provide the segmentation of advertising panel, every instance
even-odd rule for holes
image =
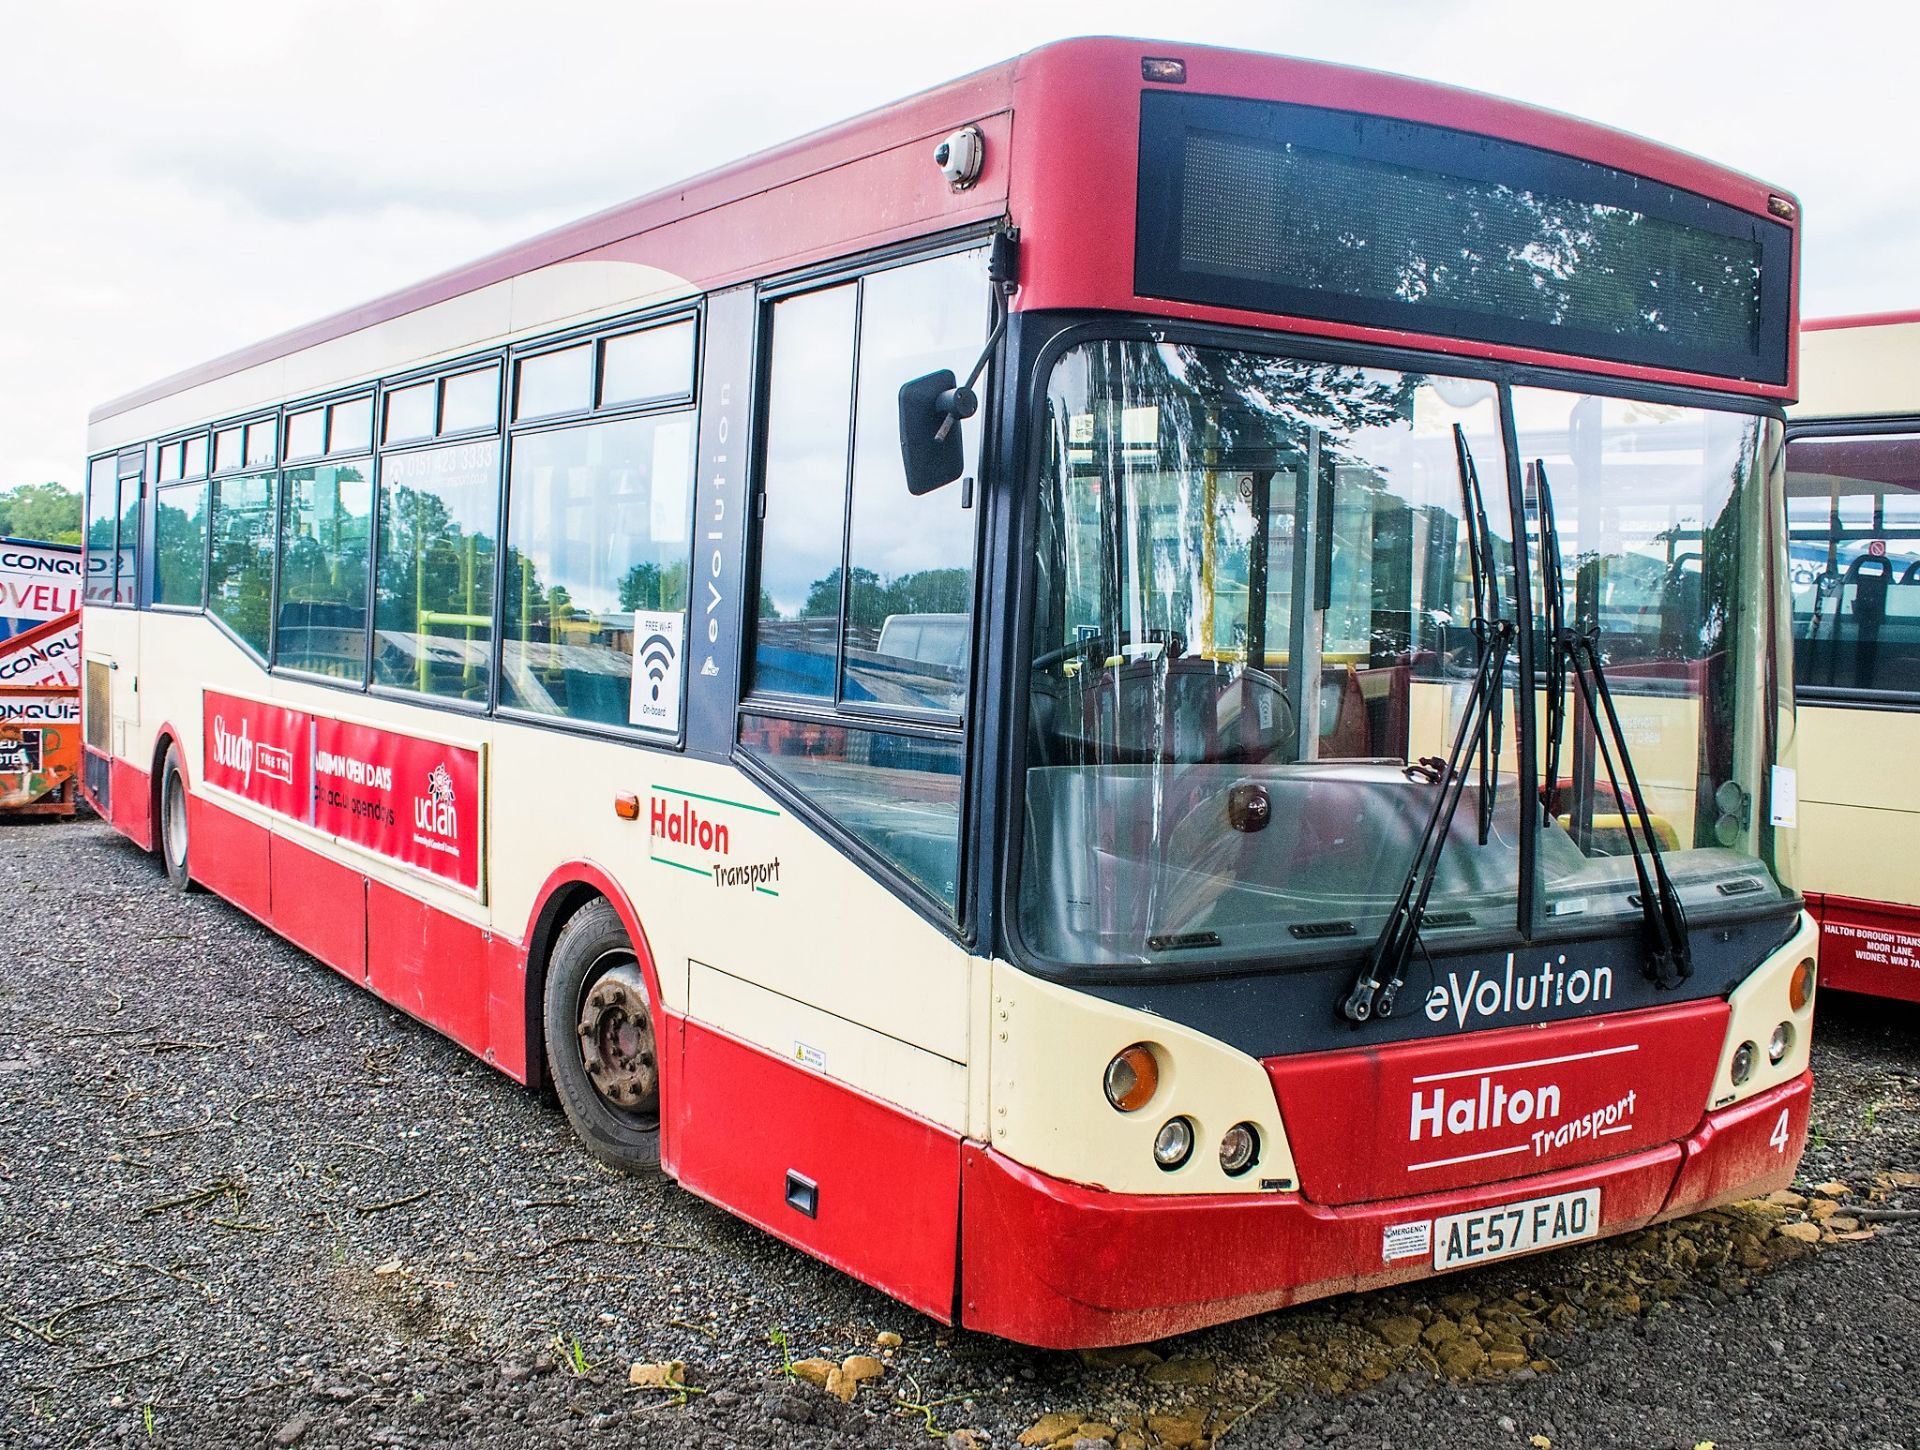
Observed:
[[[478,749],[443,744],[402,733],[209,691],[204,696],[206,751],[203,778],[211,784],[340,840],[478,894],[481,877],[481,761]]]
[[[51,687],[78,688],[80,681],[80,615],[74,610],[56,618],[38,623],[0,641],[0,688]],[[0,629],[7,622],[0,619]]]
[[[74,808],[74,783],[80,767],[81,733],[79,700],[73,689],[57,687],[45,690],[0,688],[0,812],[70,815]]]
[[[314,824],[322,831],[475,892],[479,886],[479,836],[480,762],[477,750],[449,746],[390,731],[317,717],[314,722],[313,771],[315,786]]]
[[[73,546],[0,539],[0,641],[28,630],[35,625],[78,610],[81,606],[82,567],[80,550]]]

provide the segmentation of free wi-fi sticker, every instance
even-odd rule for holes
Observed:
[[[684,615],[677,613],[634,612],[634,655],[628,718],[634,724],[657,731],[678,733],[682,692]]]

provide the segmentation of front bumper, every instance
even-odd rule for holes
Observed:
[[[1117,1194],[1047,1178],[976,1143],[965,1144],[963,1160],[961,1320],[971,1328],[1043,1348],[1077,1348],[1144,1342],[1319,1297],[1434,1276],[1429,1257],[1384,1261],[1383,1236],[1388,1228],[1512,1201],[1599,1187],[1601,1236],[1615,1234],[1783,1188],[1791,1181],[1806,1138],[1812,1079],[1808,1073],[1707,1117],[1682,1140],[1605,1161],[1451,1192],[1332,1208],[1311,1203],[1296,1193],[1194,1196]]]

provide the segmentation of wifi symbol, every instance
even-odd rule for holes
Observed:
[[[660,697],[660,689],[668,671],[673,665],[675,655],[674,644],[664,634],[654,633],[649,636],[642,647],[640,658],[646,675],[651,682],[650,699],[657,703]]]

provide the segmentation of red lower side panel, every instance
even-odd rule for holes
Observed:
[[[111,763],[110,802],[112,811],[110,824],[144,850],[153,850],[155,843],[152,810],[152,779],[150,774],[116,757]]]
[[[500,1023],[505,1032],[496,1032],[495,1023],[501,1012],[498,960],[491,933],[374,880],[367,883],[367,983],[377,994],[479,1054],[498,1063],[503,1037],[522,1041],[523,976],[512,969],[510,991],[511,1023]],[[512,1049],[515,1076],[524,1076],[523,1048]]]
[[[361,874],[277,834],[270,838],[272,925],[277,932],[357,983],[367,979],[367,919],[364,905],[365,879]]]
[[[1614,1233],[1776,1187],[1790,1179],[1804,1137],[1809,1076],[1717,1115],[1687,1140],[1600,1164],[1425,1197],[1334,1209],[1308,1203],[1297,1195],[1150,1197],[1111,1194],[1043,1177],[971,1142],[964,1149],[962,1320],[967,1326],[1033,1345],[1064,1348],[1137,1342],[1164,1337],[1316,1297],[1431,1275],[1427,1256],[1383,1263],[1382,1236],[1385,1228],[1538,1196],[1599,1187],[1602,1233]],[[1756,1153],[1751,1135],[1766,1139],[1784,1107],[1790,1125],[1787,1146]]]
[[[1809,900],[1809,906],[1821,928],[1820,970],[1824,984],[1833,988],[1920,1003],[1920,908],[1829,895]]]
[[[944,1323],[952,1318],[960,1192],[960,1140],[954,1133],[697,1023],[685,1022],[680,1071],[678,1175],[683,1186]],[[787,1202],[789,1172],[817,1185],[817,1216],[809,1216]],[[993,1251],[1002,1262],[1020,1260],[1020,1250],[1003,1241]]]
[[[264,923],[272,924],[270,857],[270,832],[264,827],[195,796],[189,796],[188,809],[191,872],[195,880]]]

